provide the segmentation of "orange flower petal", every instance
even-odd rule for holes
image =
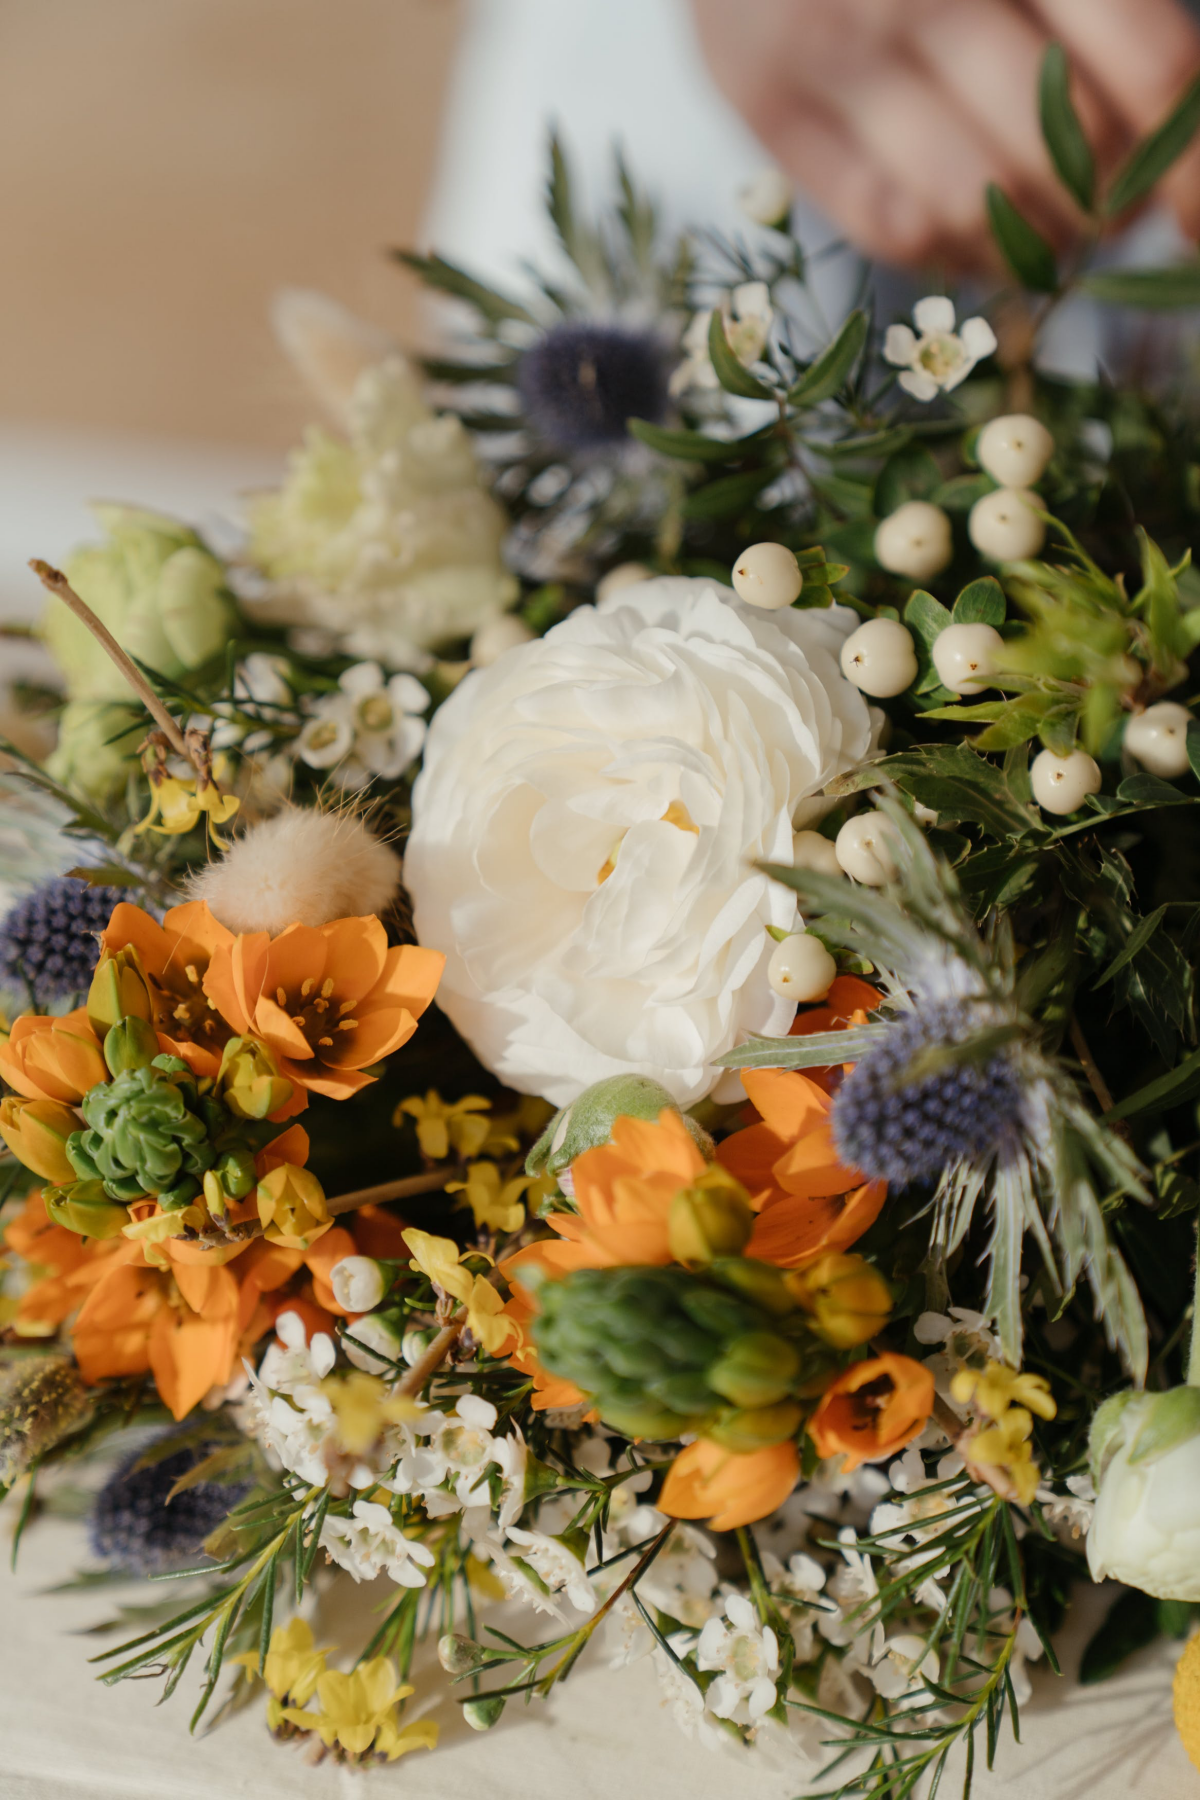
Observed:
[[[333,1045],[322,1049],[321,1060],[328,1066],[334,1068],[361,1068],[378,1061],[409,1041],[417,1028],[417,1020],[406,1008],[387,1006],[365,1012],[353,1030],[342,1030],[335,1024],[332,1031]]]
[[[846,1250],[866,1232],[878,1216],[888,1193],[886,1182],[870,1182],[848,1194],[803,1198],[784,1195],[770,1201],[760,1212],[744,1255],[783,1267],[799,1267],[828,1252]]]
[[[853,1365],[830,1384],[809,1421],[809,1430],[821,1458],[842,1454],[844,1472],[851,1472],[863,1462],[886,1458],[905,1446],[922,1430],[934,1406],[935,1390],[933,1371],[913,1359],[893,1352],[887,1352]]]
[[[825,1119],[787,1148],[774,1167],[775,1183],[786,1193],[800,1197],[808,1197],[842,1193],[864,1181],[863,1172],[844,1166],[840,1160],[834,1143],[831,1123]]]
[[[376,917],[366,916],[336,920],[320,928],[325,939],[324,976],[332,980],[338,1001],[356,1004],[371,994],[384,975],[388,948],[385,929]]]
[[[254,1012],[254,1032],[265,1041],[278,1058],[305,1061],[313,1059],[315,1054],[304,1032],[274,999],[262,994],[256,1002]]]
[[[384,997],[397,1001],[419,1017],[433,999],[445,965],[445,954],[421,946],[405,945],[387,950],[381,977],[372,994],[372,1000],[377,1001]]]
[[[812,1130],[829,1116],[831,1100],[804,1072],[778,1069],[742,1071],[742,1080],[748,1096],[766,1124],[781,1139],[788,1143]]]
[[[158,1393],[176,1420],[183,1419],[211,1388],[229,1382],[237,1347],[236,1316],[214,1321],[164,1305],[155,1318],[149,1332],[148,1357]]]
[[[793,1491],[801,1472],[796,1447],[789,1441],[750,1453],[734,1453],[706,1439],[699,1439],[680,1452],[668,1474],[656,1505],[669,1517],[688,1519],[707,1518],[711,1530],[724,1531],[762,1519],[779,1508]]]

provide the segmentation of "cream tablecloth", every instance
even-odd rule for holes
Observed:
[[[257,1704],[205,1735],[188,1738],[186,1695],[156,1708],[157,1684],[130,1682],[109,1690],[95,1682],[86,1658],[117,1640],[74,1635],[112,1611],[108,1592],[38,1596],[87,1561],[80,1527],[52,1519],[38,1522],[22,1546],[18,1571],[0,1573],[0,1800],[332,1800],[403,1794],[409,1800],[610,1800],[616,1790],[671,1800],[796,1800],[804,1785],[798,1770],[736,1751],[711,1751],[683,1736],[661,1704],[656,1679],[646,1666],[609,1672],[599,1656],[582,1665],[548,1705],[512,1706],[493,1733],[477,1736],[462,1726],[455,1704],[444,1700],[433,1713],[442,1726],[442,1747],[358,1776],[329,1762],[310,1767],[302,1749],[272,1743]],[[1171,1652],[1164,1648],[1143,1653],[1118,1680],[1085,1690],[1040,1673],[1022,1718],[1024,1745],[1003,1744],[995,1773],[978,1778],[975,1800],[1187,1800],[1200,1794],[1200,1782],[1174,1734],[1170,1708]],[[1072,1668],[1107,1596],[1089,1595],[1063,1636],[1064,1667]],[[6,1543],[13,1519],[12,1505],[0,1511]],[[433,1680],[416,1673],[418,1692],[432,1691]]]

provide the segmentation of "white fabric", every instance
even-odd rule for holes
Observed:
[[[607,1800],[617,1791],[651,1793],[655,1800],[797,1800],[803,1785],[789,1767],[730,1751],[710,1751],[684,1737],[660,1700],[656,1680],[645,1664],[610,1673],[594,1649],[549,1703],[513,1704],[490,1735],[465,1729],[426,1645],[414,1674],[418,1701],[436,1693],[441,1746],[360,1776],[327,1761],[312,1768],[300,1747],[274,1744],[264,1727],[262,1701],[191,1739],[186,1726],[199,1682],[189,1672],[174,1699],[157,1708],[159,1683],[133,1681],[105,1690],[86,1660],[121,1639],[78,1635],[116,1609],[111,1590],[48,1596],[43,1590],[68,1578],[88,1560],[80,1528],[52,1519],[35,1522],[23,1541],[17,1573],[8,1569],[7,1546],[17,1512],[11,1500],[0,1512],[5,1553],[0,1571],[0,1800],[285,1800],[361,1800],[395,1794],[415,1800]],[[1163,1800],[1183,1800],[1200,1786],[1172,1726],[1169,1676],[1176,1647],[1160,1646],[1135,1658],[1128,1672],[1098,1687],[1079,1689],[1035,1668],[1033,1700],[1021,1712],[1023,1745],[1015,1747],[1006,1727],[995,1773],[978,1772],[974,1800]],[[347,1606],[362,1627],[373,1627],[374,1591],[341,1580],[319,1623],[319,1643],[349,1637]],[[1068,1670],[1116,1591],[1108,1587],[1083,1594],[1059,1649]],[[165,1593],[158,1585],[115,1592],[142,1606]],[[942,1785],[947,1795],[961,1793],[961,1770]]]

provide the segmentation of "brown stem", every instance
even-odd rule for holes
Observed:
[[[399,1397],[416,1397],[421,1393],[429,1380],[445,1360],[458,1340],[466,1324],[467,1312],[464,1308],[451,1322],[442,1329],[419,1361],[400,1382],[395,1392]]]
[[[461,1167],[429,1171],[420,1175],[396,1180],[345,1193],[328,1200],[327,1207],[330,1215],[335,1216],[369,1204],[381,1204],[391,1201],[443,1190],[449,1182],[460,1178],[465,1172]]]
[[[195,761],[183,734],[174,718],[153,691],[144,677],[99,618],[74,590],[64,574],[42,559],[34,558],[28,564],[48,590],[62,600],[96,638],[150,713],[177,754],[191,762]]]
[[[1069,1035],[1072,1046],[1082,1066],[1090,1086],[1105,1115],[1113,1109],[1114,1099],[1083,1035],[1076,1016],[1072,1013],[1069,1024]],[[1129,1143],[1129,1128],[1124,1120],[1113,1121],[1109,1128]]]

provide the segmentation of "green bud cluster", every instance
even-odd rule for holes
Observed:
[[[826,1355],[811,1339],[802,1315],[796,1311],[777,1270],[737,1258],[719,1259],[702,1274],[674,1266],[584,1270],[538,1287],[541,1312],[533,1327],[539,1358],[552,1373],[569,1379],[594,1399],[602,1420],[630,1436],[670,1438],[701,1429],[736,1448],[751,1448],[792,1435],[802,1416],[793,1398]]]

